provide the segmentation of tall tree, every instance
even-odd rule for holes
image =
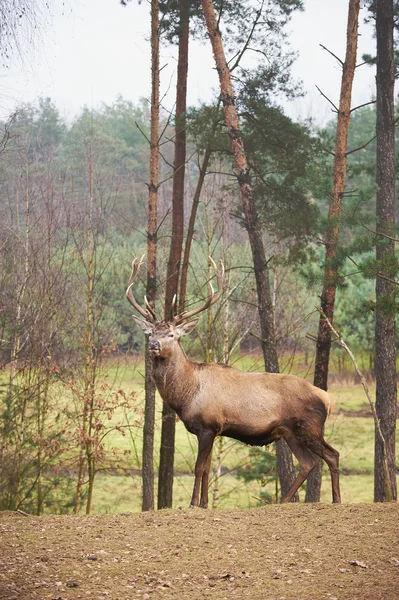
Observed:
[[[338,243],[345,185],[348,142],[348,134],[351,111],[351,102],[353,81],[356,64],[360,0],[349,0],[345,62],[341,62],[342,74],[336,133],[333,174],[333,187],[330,200],[328,217],[329,221],[329,226],[326,236],[325,265],[323,287],[321,295],[321,307],[328,319],[333,322],[337,280],[337,271],[334,262]],[[327,391],[328,383],[328,376],[331,341],[331,331],[324,318],[320,316],[316,350],[314,378],[314,385]],[[305,502],[316,502],[320,500],[321,475],[321,460],[318,458],[317,465],[308,478]]]
[[[148,217],[147,240],[147,283],[146,288],[147,300],[155,311],[157,260],[157,218],[159,167],[159,122],[160,100],[159,96],[160,82],[159,59],[160,34],[159,13],[159,0],[151,0],[151,120],[150,143],[150,167],[148,187]],[[143,487],[142,506],[143,511],[154,509],[154,442],[155,416],[155,398],[156,388],[151,376],[152,361],[146,344],[145,361],[145,407],[143,437],[142,472],[142,483]]]
[[[174,298],[178,292],[180,268],[183,244],[184,226],[184,194],[186,151],[186,110],[189,34],[189,18],[190,4],[189,0],[179,0],[179,32],[175,120],[175,144],[174,167],[172,198],[172,227],[170,248],[167,272],[165,299],[165,318],[169,320]],[[172,507],[173,491],[173,476],[175,433],[175,412],[165,404],[163,408],[158,489],[158,509]]]
[[[391,481],[391,498],[397,500],[395,455],[395,436],[397,401],[396,364],[395,342],[396,336],[394,311],[396,286],[391,281],[395,275],[394,241],[393,234],[395,223],[395,132],[394,109],[394,83],[395,79],[393,34],[394,28],[394,0],[377,0],[375,4],[377,51],[376,67],[377,111],[376,137],[377,149],[376,155],[377,167],[376,177],[377,185],[376,214],[377,218],[377,232],[380,237],[376,250],[376,259],[380,266],[376,281],[376,318],[375,341],[376,409],[385,441]],[[380,502],[387,500],[387,492],[385,487],[383,467],[383,445],[376,433],[375,443],[374,500]]]
[[[232,151],[240,189],[245,222],[251,247],[257,289],[259,317],[261,332],[261,343],[266,371],[277,373],[279,368],[275,342],[273,308],[270,287],[269,271],[260,227],[256,208],[253,197],[249,170],[239,123],[230,71],[225,56],[221,35],[212,0],[201,0],[202,7],[212,47],[220,83],[221,97],[227,126],[231,140]],[[295,478],[292,456],[284,441],[277,442],[278,456],[278,469],[281,485],[282,495],[287,491]]]

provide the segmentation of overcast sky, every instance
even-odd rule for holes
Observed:
[[[0,117],[4,117],[22,102],[35,102],[39,96],[50,96],[64,117],[70,119],[84,106],[97,107],[103,102],[112,103],[120,93],[125,99],[137,102],[142,97],[149,97],[150,81],[150,49],[148,38],[150,22],[148,1],[139,5],[137,0],[132,0],[127,7],[121,7],[119,0],[50,0],[51,14],[44,10],[34,43],[25,48],[24,60],[14,58],[7,69],[2,69],[0,83]],[[307,94],[305,98],[283,106],[292,118],[314,117],[319,123],[323,123],[332,116],[331,107],[316,90],[316,84],[333,102],[338,103],[341,72],[336,60],[318,45],[323,44],[339,57],[344,59],[348,0],[305,0],[305,12],[295,15],[290,24],[292,48],[299,54],[292,73],[303,82]],[[217,80],[209,44],[192,43],[190,49],[188,100],[190,105],[209,100],[217,86]],[[173,87],[176,70],[176,56],[173,48],[163,47],[162,52],[162,88],[165,93],[170,89],[165,101],[168,108],[174,107]],[[374,69],[364,66],[357,70],[353,98],[353,106],[369,101],[374,93]],[[374,52],[375,43],[370,26],[364,25],[364,14],[361,10],[359,49],[359,63],[362,52]]]

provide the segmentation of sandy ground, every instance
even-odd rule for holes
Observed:
[[[168,510],[150,513],[90,516],[53,516],[37,517],[8,512],[0,513],[0,600],[65,600],[83,598],[102,600],[124,600],[139,598],[144,600],[171,599],[195,600],[204,598],[270,600],[332,600],[399,599],[399,506],[395,504],[332,505],[317,504],[272,506],[262,509],[232,511],[190,510]]]

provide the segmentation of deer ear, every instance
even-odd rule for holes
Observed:
[[[188,334],[197,326],[199,319],[195,319],[195,320],[184,323],[176,327],[177,330],[180,336]]]
[[[148,335],[152,332],[153,326],[153,324],[133,315],[132,317],[136,322],[145,334]]]

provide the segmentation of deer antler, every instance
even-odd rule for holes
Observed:
[[[156,320],[157,320],[155,311],[154,310],[149,303],[149,302],[146,295],[145,294],[144,298],[147,309],[151,314],[155,321]]]
[[[184,311],[173,318],[173,324],[176,325],[180,324],[184,321],[202,312],[207,309],[218,301],[221,296],[223,292],[223,287],[225,272],[225,268],[222,260],[220,260],[220,271],[217,267],[212,257],[208,257],[211,263],[215,272],[217,278],[218,290],[216,296],[211,282],[208,283],[210,290],[210,294],[204,305],[190,311]]]
[[[176,315],[175,314],[177,299],[177,297],[175,293],[172,300],[170,311],[171,315],[171,318],[172,322],[173,322]]]
[[[132,287],[144,258],[144,254],[139,261],[136,257],[132,263],[132,271],[128,282],[128,286],[126,292],[126,296],[129,301],[132,305],[140,314],[146,320],[150,322],[156,322],[156,316],[155,312],[149,304],[149,303],[145,295],[145,302],[148,309],[145,310],[139,305],[134,297],[132,290]]]

